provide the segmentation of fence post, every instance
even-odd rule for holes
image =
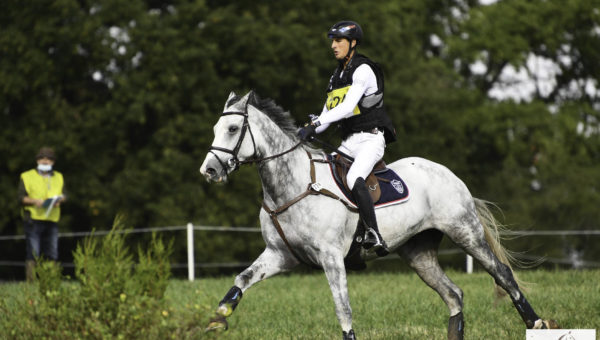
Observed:
[[[469,275],[470,274],[473,272],[473,260],[472,256],[468,255],[466,255],[466,271]]]
[[[194,245],[193,228],[193,224],[188,222],[187,227],[187,239],[188,261],[188,277],[189,281],[194,281],[195,275],[194,271],[195,267],[194,258]]]

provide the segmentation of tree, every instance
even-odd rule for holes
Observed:
[[[0,229],[3,234],[20,233],[19,205],[15,200],[19,173],[34,165],[33,155],[42,144],[56,147],[59,157],[56,167],[64,173],[70,200],[64,209],[61,231],[108,229],[116,213],[126,214],[130,226],[141,227],[193,223],[214,225],[257,226],[261,199],[260,182],[253,167],[241,168],[226,186],[208,185],[197,172],[213,137],[211,131],[230,91],[241,93],[253,89],[290,111],[300,125],[322,108],[327,80],[336,65],[330,53],[326,32],[334,22],[349,18],[360,22],[366,38],[358,50],[382,64],[386,82],[385,104],[398,130],[399,141],[387,147],[386,160],[419,155],[446,165],[465,181],[475,195],[497,202],[505,209],[507,222],[522,227],[554,225],[558,228],[594,228],[598,195],[595,185],[584,187],[585,178],[596,184],[599,148],[598,93],[589,90],[598,81],[598,4],[594,1],[500,1],[487,7],[474,0],[345,2],[307,0],[257,1],[101,1],[47,0],[23,3],[10,0],[0,3],[0,80],[0,123],[4,128],[0,134],[0,187],[5,194],[0,199]],[[527,67],[532,55],[557,64],[556,85],[550,92],[541,88],[523,102],[499,101],[489,93],[503,83],[502,73],[510,65],[516,70]],[[232,258],[246,261],[260,251],[260,241],[249,238],[243,244],[234,242],[230,234],[199,241],[207,261],[222,255],[225,247]],[[20,259],[21,244],[6,246],[7,259]],[[185,256],[179,244],[175,244],[175,261]],[[337,145],[336,130],[324,137]],[[471,65],[482,62],[484,73]]]

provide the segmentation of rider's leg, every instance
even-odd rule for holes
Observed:
[[[358,206],[360,218],[366,226],[366,232],[365,239],[362,246],[367,249],[374,248],[374,250],[383,249],[387,250],[387,246],[379,232],[373,202],[367,187],[365,181],[362,177],[358,177],[355,181],[352,190],[353,196]]]
[[[364,179],[368,177],[374,166],[383,156],[385,148],[385,141],[382,131],[376,134],[370,133],[355,133],[343,142],[340,148],[343,151],[348,151],[353,155],[355,159],[347,175],[347,182],[350,187],[354,198],[358,206],[360,217],[366,226],[365,242],[362,244],[367,248],[376,248],[373,250],[382,250],[387,251],[387,247],[379,232],[374,209],[374,205]]]

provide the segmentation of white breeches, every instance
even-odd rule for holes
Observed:
[[[350,169],[347,175],[347,180],[348,186],[352,189],[357,178],[361,177],[365,180],[372,170],[375,164],[383,157],[386,144],[385,143],[383,132],[379,131],[377,134],[366,132],[360,132],[352,134],[342,142],[339,150],[355,158],[355,160]]]

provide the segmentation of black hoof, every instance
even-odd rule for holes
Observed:
[[[343,331],[343,340],[356,340],[356,337],[354,332],[352,329],[348,332]]]
[[[460,311],[459,313],[449,318],[448,332],[447,335],[449,340],[464,340],[464,324],[463,315]]]

